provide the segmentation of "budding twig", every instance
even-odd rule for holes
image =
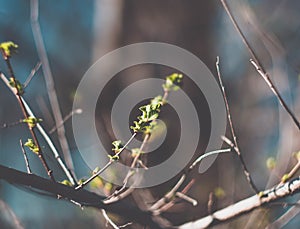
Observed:
[[[293,112],[290,109],[282,97],[277,88],[272,81],[263,66],[261,62],[260,62],[253,49],[250,45],[243,33],[238,25],[229,8],[226,2],[226,0],[220,0],[222,4],[232,23],[240,36],[241,36],[242,40],[245,45],[251,56],[252,60],[250,60],[251,64],[255,67],[258,72],[262,77],[276,97],[279,101],[282,106],[287,112],[294,122],[300,131],[300,123]]]
[[[81,184],[80,184],[75,188],[76,190],[80,189],[84,187],[94,179],[106,170],[111,164],[115,162],[116,161],[112,158],[110,158],[109,162],[101,169],[97,172],[95,173],[89,178]],[[121,154],[134,138],[136,135],[136,133],[134,133],[124,146],[120,149],[121,150],[114,155],[117,157]]]
[[[251,187],[255,192],[256,193],[258,193],[258,190],[253,182],[242,155],[241,154],[237,141],[237,138],[234,130],[233,123],[231,117],[230,110],[224,86],[222,80],[219,65],[219,57],[217,57],[216,64],[216,68],[218,77],[222,92],[223,97],[225,104],[226,111],[230,129],[233,140],[234,147],[233,147],[238,156],[243,168],[243,170],[248,182]]]
[[[32,174],[32,173],[29,163],[27,155],[25,150],[24,147],[22,140],[20,138],[20,144],[24,158],[26,166],[26,167],[28,174]]]
[[[1,47],[1,52],[4,60],[5,60],[9,73],[12,85],[10,87],[14,88],[14,92],[18,101],[20,107],[22,112],[25,119],[29,119],[29,115],[26,109],[22,99],[22,93],[23,93],[19,87],[17,79],[15,77],[13,69],[10,60],[10,55],[2,48]],[[42,151],[37,137],[35,132],[35,128],[33,127],[28,123],[28,128],[32,137],[34,143],[37,147],[38,149],[37,154],[47,174],[51,180],[55,181],[53,174],[53,172],[49,167],[44,157],[44,155]]]

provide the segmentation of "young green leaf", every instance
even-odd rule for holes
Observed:
[[[72,183],[68,180],[64,180],[60,182],[61,184],[71,187],[73,186]]]
[[[182,74],[174,73],[166,77],[166,83],[162,85],[164,89],[164,90],[169,91],[173,90],[174,91],[178,90],[180,88],[180,84],[182,83],[183,76]]]
[[[281,179],[281,182],[285,183],[289,178],[290,180],[290,178],[289,174],[284,174]]]
[[[216,189],[215,187],[214,194],[218,199],[221,199],[225,197],[226,195],[226,194],[223,188],[219,187],[217,187]]]
[[[11,87],[16,88],[19,95],[23,95],[24,93],[24,88],[22,84],[16,79],[11,77],[9,80],[9,83]]]
[[[111,159],[110,160],[114,161],[118,161],[120,157],[117,155],[115,155],[111,156],[113,155],[109,155],[107,156]]]
[[[162,106],[164,104],[163,101],[163,97],[160,95],[159,95],[155,97],[151,100],[150,104],[154,106],[158,106],[156,105]]]
[[[35,127],[37,123],[42,122],[42,119],[36,118],[31,116],[26,119],[21,120],[23,121],[23,122],[28,124],[30,128],[31,128]]]
[[[140,150],[139,148],[135,148],[131,149],[131,156],[134,157],[135,157],[140,154],[144,154],[145,152]]]
[[[103,188],[104,184],[103,180],[98,176],[99,177],[95,177],[89,184],[91,188],[95,188],[95,189],[99,188]]]
[[[124,147],[121,141],[122,140],[116,140],[112,142],[113,147],[112,150],[113,151],[116,153],[120,152],[120,150]]]
[[[273,157],[269,157],[266,162],[266,165],[269,170],[273,170],[276,166],[276,159]]]
[[[36,145],[35,144],[32,139],[28,139],[26,143],[23,145],[29,148],[33,153],[38,154],[39,154],[39,147]]]
[[[139,110],[142,111],[142,115],[140,116],[139,116],[141,121],[142,120],[144,122],[148,122],[157,119],[159,115],[160,109],[159,109],[161,105],[160,104],[156,104],[152,105],[153,104],[149,104],[140,107]]]
[[[1,48],[3,52],[5,56],[6,57],[11,57],[13,51],[14,52],[18,47],[18,45],[11,41],[6,41],[8,42],[4,42],[0,43],[0,50]]]

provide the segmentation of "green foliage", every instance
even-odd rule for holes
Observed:
[[[164,103],[163,99],[161,95],[159,95],[155,97],[151,100],[150,104],[154,106],[156,106],[160,105],[160,106],[164,105]]]
[[[171,90],[175,91],[179,89],[180,88],[180,84],[182,83],[183,76],[182,74],[174,73],[166,77],[166,83],[162,85],[165,91],[171,91]]]
[[[30,128],[34,128],[35,127],[37,123],[42,122],[42,119],[36,118],[31,116],[26,119],[24,119],[21,121],[28,124]]]
[[[97,167],[92,171],[92,175],[93,175],[100,171],[100,169],[101,168]]]
[[[289,178],[290,180],[290,178],[289,174],[284,174],[281,179],[281,182],[285,183]]]
[[[23,145],[29,148],[33,153],[38,154],[39,154],[39,147],[34,143],[32,139],[28,139],[26,143]]]
[[[146,133],[150,132],[152,128],[150,128],[151,122],[158,118],[159,116],[160,109],[160,104],[151,105],[153,104],[149,104],[139,108],[139,109],[142,113],[141,116],[138,116],[138,121],[135,121],[134,123],[136,127],[134,128],[130,127],[136,132],[142,132]]]
[[[161,106],[163,106],[166,102],[162,96],[158,95],[151,100],[150,103],[140,107],[139,109],[142,113],[141,115],[137,117],[137,121],[134,121],[134,125],[130,127],[135,133],[140,132],[144,133],[145,134],[150,134],[153,130],[157,124],[155,121],[159,116]],[[166,77],[166,82],[162,86],[165,92],[167,92],[173,90],[175,91],[178,90],[183,78],[183,74],[174,73]]]
[[[263,195],[265,195],[263,191],[260,191],[258,194],[258,196],[261,198],[265,196]]]
[[[134,132],[139,132],[148,133],[152,130],[154,126],[153,123],[151,126],[151,122],[158,118],[159,116],[160,109],[161,105],[160,103],[155,103],[151,104],[151,103],[140,107],[139,109],[142,113],[141,115],[137,117],[138,121],[134,121],[134,126],[129,127],[132,129],[133,129]]]
[[[110,193],[112,191],[113,185],[111,183],[107,182],[106,184],[105,182],[104,189],[105,194],[106,193]]]
[[[269,157],[266,162],[266,165],[269,170],[273,170],[276,166],[276,162],[277,163],[275,158],[273,157]]]
[[[119,153],[124,146],[123,145],[121,141],[122,140],[116,140],[112,142],[113,147],[112,150],[113,151],[117,154],[118,153]]]
[[[108,155],[109,159],[113,161],[117,161],[121,158],[117,155],[115,155],[111,156],[113,155]]]
[[[161,105],[159,104],[150,104],[139,107],[139,110],[142,111],[142,115],[137,118],[143,122],[147,122],[152,121],[158,118],[160,110]]]
[[[95,189],[102,188],[104,187],[104,183],[102,179],[98,176],[96,177],[89,183],[90,187]]]
[[[140,154],[142,154],[146,152],[142,151],[138,148],[134,148],[132,149],[131,150],[131,156],[134,157]]]
[[[0,43],[0,50],[1,48],[3,52],[5,56],[6,57],[11,57],[12,53],[18,48],[18,45],[11,41],[6,41],[8,42],[4,42]]]
[[[17,79],[10,77],[9,82],[10,86],[17,89],[17,91],[19,95],[23,95],[24,93],[24,88],[23,86]]]
[[[64,180],[60,182],[61,184],[71,187],[73,186],[72,183],[68,180]]]
[[[86,181],[86,179],[82,178],[78,180],[78,184],[81,185]]]
[[[217,187],[216,189],[215,187],[214,194],[218,199],[221,199],[225,197],[226,195],[226,194],[223,188],[219,187]]]

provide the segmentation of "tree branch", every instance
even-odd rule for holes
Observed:
[[[286,103],[282,97],[279,91],[272,81],[269,75],[265,69],[257,56],[244,35],[232,14],[230,9],[227,4],[226,0],[220,0],[233,25],[238,33],[242,39],[243,42],[251,56],[253,60],[250,60],[251,62],[255,67],[258,72],[262,77],[269,87],[278,100],[280,104],[286,111],[292,119],[295,124],[300,131],[300,123],[296,116]]]
[[[227,207],[217,211],[205,217],[198,220],[181,225],[175,228],[182,229],[194,229],[205,228],[213,226],[222,223],[227,222],[237,217],[242,215],[273,202],[294,194],[300,192],[300,176],[294,179],[281,185],[271,189],[269,189],[257,195],[252,196]]]
[[[87,206],[105,210],[118,215],[122,217],[126,218],[126,220],[136,222],[145,225],[149,226],[151,228],[163,228],[157,223],[156,223],[154,218],[150,212],[140,210],[140,209],[130,204],[124,200],[116,203],[110,204],[104,204],[103,201],[105,197],[101,196],[89,191],[83,189],[77,190],[71,187],[37,176],[33,174],[29,174],[10,168],[0,165],[0,179],[6,180],[7,182],[28,187],[33,188],[40,191],[44,191],[53,194],[53,197],[60,196],[66,200],[72,200],[79,203],[83,206]]]

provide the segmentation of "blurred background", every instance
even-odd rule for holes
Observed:
[[[84,1],[74,0],[39,1],[39,22],[63,118],[67,117],[72,111],[73,100],[78,84],[89,67],[103,55],[113,50],[129,44],[151,41],[169,43],[188,50],[202,60],[216,77],[215,63],[216,57],[220,56],[220,64],[239,144],[246,163],[256,185],[261,190],[271,187],[279,181],[282,175],[291,169],[296,162],[292,152],[300,151],[299,132],[289,116],[280,106],[270,90],[249,62],[250,57],[237,33],[234,29],[219,1],[199,1],[167,0],[163,1],[113,0]],[[299,45],[300,33],[300,2],[283,0],[227,0],[232,12],[250,43],[282,94],[284,98],[299,119],[300,103],[299,81],[300,61]],[[0,228],[16,228],[14,217],[18,219],[23,228],[105,228],[105,221],[100,212],[90,209],[82,210],[73,204],[33,193],[21,187],[16,186],[0,181]],[[219,156],[212,166],[203,175],[194,170],[189,176],[197,181],[187,194],[198,201],[198,206],[194,207],[184,202],[179,203],[163,215],[176,225],[208,215],[207,203],[211,192],[215,194],[212,210],[216,210],[253,194],[245,178],[240,164],[235,154],[225,154]],[[0,41],[13,41],[19,45],[18,53],[12,57],[12,64],[17,78],[23,83],[39,60],[35,39],[32,29],[31,12],[36,1],[0,0]],[[26,168],[19,144],[20,139],[27,140],[29,134],[24,125],[15,125],[4,129],[4,124],[14,123],[22,118],[22,114],[14,97],[1,81],[0,86],[0,164],[24,171]],[[105,145],[109,149],[114,138],[109,120],[111,108],[116,97],[126,86],[140,78],[153,77],[162,78],[175,70],[162,66],[143,65],[130,68],[118,74],[109,84],[104,91],[96,111],[99,134]],[[49,102],[43,71],[40,69],[27,87],[25,97],[38,117],[43,117],[43,127],[49,131],[55,126],[54,117]],[[276,204],[270,208],[260,209],[217,228],[263,228],[288,209]],[[78,151],[73,136],[71,120],[65,122],[66,133],[77,177],[88,177],[91,169],[85,164]],[[182,87],[193,101],[201,118],[201,126],[209,120],[206,113],[207,108],[200,91],[187,80]],[[65,179],[45,143],[41,139],[41,143],[58,180]],[[165,184],[149,189],[155,198],[160,198],[177,180],[173,179]],[[34,154],[28,154],[33,173],[46,177],[39,160]],[[196,156],[204,153],[210,131],[210,124],[201,134]],[[178,127],[168,126],[173,131],[169,131],[165,151],[172,147],[171,142],[178,137]],[[167,107],[161,118],[176,120],[175,111]],[[266,163],[269,158],[274,158],[277,163],[274,169],[268,169]],[[296,216],[285,228],[295,228],[300,222]],[[0,70],[7,75],[7,69],[4,61],[0,61]],[[60,150],[56,132],[50,135]],[[121,226],[126,220],[113,216],[114,220]],[[300,196],[296,195],[286,201],[294,203]],[[135,118],[137,106],[130,116]],[[142,228],[137,225],[132,225],[127,228]]]

